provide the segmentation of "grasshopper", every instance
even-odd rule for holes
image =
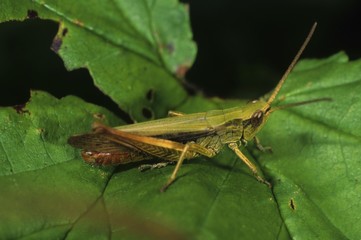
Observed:
[[[116,165],[156,158],[177,163],[173,172],[166,183],[161,189],[163,193],[175,180],[178,172],[184,160],[194,158],[201,155],[212,158],[226,145],[245,163],[252,172],[257,180],[271,187],[270,183],[260,176],[256,167],[238,148],[254,138],[257,148],[263,151],[269,149],[262,146],[255,135],[264,125],[271,113],[279,109],[320,101],[329,100],[325,98],[306,101],[271,108],[272,103],[300,57],[315,30],[317,24],[315,22],[301,47],[267,101],[261,99],[252,101],[243,106],[228,109],[188,114],[176,112],[169,112],[170,117],[151,121],[126,125],[112,128],[96,122],[93,126],[93,133],[71,136],[67,142],[74,147],[82,149],[82,158],[89,163],[99,165]],[[162,166],[158,164],[153,167]]]

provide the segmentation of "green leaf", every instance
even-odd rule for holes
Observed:
[[[182,77],[194,60],[196,49],[189,26],[186,7],[175,0],[136,0],[128,1],[124,0],[112,1],[74,1],[68,0],[56,1],[52,0],[40,1],[20,0],[15,2],[11,0],[0,1],[0,21],[21,20],[35,15],[43,19],[49,19],[59,22],[59,30],[53,41],[52,49],[61,56],[68,70],[84,67],[88,69],[94,80],[95,85],[113,99],[122,109],[130,114],[136,120],[146,120],[142,113],[145,109],[150,110],[153,116],[165,115],[166,111],[173,108],[183,101],[186,95],[175,75]],[[168,101],[160,101],[170,95],[173,97],[168,97]],[[149,92],[153,93],[153,97],[149,100]]]
[[[0,108],[0,224],[0,238],[51,239],[67,238],[80,239],[92,238],[97,239],[183,239],[187,238],[206,239],[284,239],[294,238],[307,239],[360,239],[361,231],[358,222],[361,206],[357,200],[361,193],[359,174],[360,169],[359,146],[361,130],[357,120],[360,119],[361,61],[349,61],[344,52],[323,60],[305,60],[299,63],[281,91],[278,105],[321,97],[333,97],[333,102],[322,102],[275,112],[259,135],[263,144],[272,146],[274,154],[260,153],[250,146],[251,153],[242,148],[249,158],[259,163],[263,173],[273,184],[273,190],[257,182],[248,169],[233,153],[226,149],[213,159],[197,158],[183,165],[177,180],[165,193],[158,193],[173,170],[173,166],[140,173],[134,164],[123,165],[116,168],[99,168],[90,166],[83,162],[78,151],[67,145],[67,139],[71,135],[89,131],[91,123],[100,119],[110,126],[121,125],[122,121],[105,109],[70,96],[59,100],[46,93],[37,91],[32,93],[31,101],[23,108]],[[174,67],[193,60],[193,48],[183,6],[169,0],[159,1],[134,1],[134,5],[124,1],[99,3],[95,1],[58,2],[54,1],[1,1],[0,20],[24,19],[29,10],[36,11],[41,18],[61,21],[60,30],[54,42],[62,44],[58,50],[68,68],[88,67],[98,87],[137,119],[144,119],[141,113],[144,108],[149,108],[159,115],[178,105],[177,110],[188,113],[232,106],[242,102],[233,100],[207,99],[200,96],[187,97],[172,75],[177,71]],[[153,13],[152,23],[159,31],[159,39],[166,43],[174,39],[174,45],[166,45],[176,56],[172,58],[156,43],[151,41],[154,33],[148,24],[150,20],[143,13]],[[155,93],[153,101],[146,98],[150,89]],[[144,7],[155,6],[151,12]],[[140,19],[133,13],[142,13]],[[176,30],[173,24],[181,25]]]
[[[360,156],[361,127],[358,121],[361,117],[361,60],[349,62],[345,53],[340,53],[323,60],[307,60],[301,62],[289,78],[281,93],[285,99],[284,103],[323,97],[332,97],[333,101],[292,108],[275,112],[260,135],[264,145],[272,145],[274,154],[270,155],[263,154],[259,156],[260,161],[265,168],[264,172],[274,180],[274,193],[279,206],[281,215],[292,237],[306,239],[358,239],[361,235],[361,228],[357,222],[359,218],[358,214],[361,210],[361,204],[356,200],[361,192],[359,171],[361,167]]]

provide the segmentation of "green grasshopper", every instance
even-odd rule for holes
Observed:
[[[240,151],[239,147],[254,139],[257,147],[261,150],[268,150],[259,143],[256,135],[263,126],[272,112],[279,109],[320,101],[329,100],[325,98],[307,101],[271,108],[271,105],[291,71],[294,67],[309,41],[316,27],[316,22],[312,27],[306,39],[267,101],[261,100],[254,100],[243,106],[228,109],[188,114],[169,112],[170,117],[151,121],[126,125],[113,128],[97,123],[93,124],[93,133],[71,136],[67,142],[74,147],[82,149],[82,157],[88,163],[100,165],[116,165],[156,158],[162,159],[171,162],[177,162],[175,169],[165,185],[160,190],[165,191],[175,180],[178,172],[184,160],[194,158],[201,155],[212,158],[226,145],[244,162],[253,173],[257,180],[271,186],[264,178],[260,176],[255,165]],[[163,166],[161,163],[153,167]]]

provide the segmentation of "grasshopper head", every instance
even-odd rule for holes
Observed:
[[[247,109],[251,111],[248,113],[249,117],[249,118],[244,120],[243,125],[243,136],[242,138],[247,141],[253,139],[261,128],[262,128],[270,115],[271,109],[271,107],[269,103],[261,99],[259,100],[254,100],[247,104]]]
[[[252,140],[260,129],[262,128],[272,112],[283,109],[303,105],[323,101],[332,101],[332,98],[320,98],[316,99],[313,99],[305,101],[286,104],[274,107],[271,106],[267,100],[267,102],[261,99],[259,100],[255,100],[249,103],[246,108],[247,108],[249,112],[245,113],[249,115],[249,118],[243,121],[243,139],[247,141]]]
[[[277,96],[280,90],[288,76],[296,64],[302,53],[307,45],[313,34],[317,25],[315,22],[304,42],[289,66],[266,102],[262,99],[253,101],[248,104],[246,108],[249,112],[245,113],[250,117],[243,121],[243,134],[242,138],[247,141],[253,139],[258,131],[262,128],[270,115],[273,111],[285,108],[311,103],[321,101],[328,101],[332,99],[326,98],[315,99],[307,101],[290,104],[285,105],[277,107],[271,108],[271,105]]]

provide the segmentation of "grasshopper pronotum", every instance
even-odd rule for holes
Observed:
[[[227,109],[189,114],[170,112],[170,117],[151,121],[126,125],[113,128],[105,126],[99,123],[94,124],[92,133],[73,136],[69,138],[68,143],[74,147],[83,149],[82,156],[85,161],[93,164],[104,165],[115,165],[155,158],[159,158],[172,162],[177,162],[175,169],[165,185],[161,188],[161,192],[165,190],[173,183],[182,164],[185,159],[191,159],[201,155],[212,158],[226,145],[246,164],[253,173],[257,180],[271,186],[265,179],[260,176],[255,165],[240,151],[239,146],[254,139],[258,149],[265,150],[256,137],[257,132],[261,129],[272,112],[279,109],[319,101],[330,100],[326,98],[307,101],[271,108],[272,103],[292,70],[309,41],[316,27],[315,22],[301,47],[267,101],[261,100],[255,100],[243,106]]]

